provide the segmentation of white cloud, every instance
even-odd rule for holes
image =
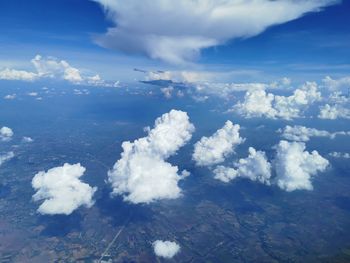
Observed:
[[[308,106],[321,99],[321,94],[318,90],[317,84],[314,82],[307,82],[299,88],[295,90],[291,96],[281,96],[268,93],[264,90],[260,90],[248,91],[246,94],[243,102],[238,102],[231,111],[236,111],[240,114],[248,118],[255,117],[280,118],[289,120],[293,118],[301,117],[302,111],[308,108]]]
[[[333,152],[329,154],[331,157],[335,158],[339,158],[350,159],[350,153],[349,153]]]
[[[350,77],[345,77],[337,79],[333,79],[329,76],[326,76],[322,81],[325,87],[331,91],[337,91],[348,92],[348,91],[350,84]]]
[[[334,120],[339,118],[350,119],[350,109],[348,109],[342,106],[343,105],[336,104],[332,106],[328,104],[325,105],[320,107],[320,112],[318,116],[321,119],[329,119]]]
[[[80,179],[83,175],[86,169],[79,164],[70,165],[66,163],[61,167],[56,167],[51,169],[46,172],[42,171],[36,174],[32,180],[32,187],[37,191],[33,196],[33,201],[38,201],[45,200],[39,207],[38,210],[39,213],[52,215],[57,214],[63,214],[68,215],[81,206],[89,208],[95,203],[92,198],[97,189],[96,187],[91,187],[87,184],[82,182]]]
[[[180,246],[175,242],[158,240],[153,243],[154,253],[159,257],[169,258],[169,259],[174,257],[180,250]]]
[[[148,203],[162,199],[173,199],[179,197],[181,193],[178,183],[180,180],[189,175],[188,171],[184,171],[179,175],[177,166],[173,166],[165,160],[174,154],[191,139],[194,127],[190,122],[186,112],[172,110],[156,119],[155,124],[153,129],[147,128],[148,135],[133,142],[123,142],[122,146],[123,150],[121,155],[121,159],[117,161],[112,170],[108,172],[108,177],[113,189],[113,195],[122,195],[126,201],[134,203]]]
[[[276,182],[279,187],[284,190],[288,191],[292,191],[300,189],[309,190],[313,189],[312,181],[312,177],[316,175],[318,172],[322,172],[326,169],[329,164],[328,160],[319,155],[318,151],[313,151],[310,153],[305,150],[305,144],[301,142],[294,142],[280,141],[276,148],[277,152],[274,162],[276,173]]]
[[[11,128],[7,127],[2,127],[0,130],[0,140],[3,141],[10,141],[12,138],[14,134]]]
[[[23,136],[22,141],[26,143],[30,143],[34,141],[32,138],[28,137],[24,137]]]
[[[310,137],[327,137],[333,139],[337,136],[340,135],[350,135],[350,132],[341,131],[332,133],[324,130],[319,130],[312,128],[308,128],[304,126],[299,126],[297,125],[292,127],[292,126],[287,125],[283,130],[281,129],[278,130],[279,133],[282,133],[282,137],[288,140],[295,141],[301,141],[305,142],[310,140]]]
[[[28,96],[35,97],[39,95],[37,92],[31,92],[27,93]]]
[[[58,59],[54,57],[48,57],[44,58],[40,55],[36,55],[31,61],[31,62],[34,67],[36,72],[32,72],[21,70],[9,69],[7,68],[1,71],[0,72],[0,79],[9,80],[14,80],[31,81],[48,78],[52,78],[61,80],[65,80],[71,83],[76,84],[83,84],[95,86],[113,87],[116,84],[103,81],[99,75],[87,76],[79,69],[70,65],[67,61]]]
[[[13,152],[9,152],[5,154],[0,154],[0,166],[6,162],[12,159],[15,155]]]
[[[16,80],[29,81],[33,81],[37,79],[38,77],[38,75],[36,73],[24,71],[22,70],[17,70],[7,68],[1,71],[0,72],[0,79],[3,80]]]
[[[208,0],[204,1],[192,0],[146,0],[142,1],[132,0],[126,1],[104,0],[94,0],[103,5],[109,19],[114,22],[115,27],[109,28],[106,34],[96,38],[96,42],[104,47],[118,50],[128,53],[144,54],[154,59],[160,59],[172,63],[184,63],[194,58],[199,54],[201,49],[223,44],[231,39],[251,37],[261,33],[270,26],[281,24],[298,18],[309,12],[315,12],[326,6],[337,2],[332,0],[319,0],[297,1],[289,0],[279,1],[259,0],[251,1],[229,0]]]
[[[173,94],[174,88],[171,86],[167,87],[161,88],[161,92],[162,92],[165,98],[170,99],[172,96],[172,92]]]
[[[16,98],[16,94],[9,94],[5,96],[4,95],[4,99],[8,100],[12,100]]]
[[[250,147],[249,150],[249,155],[247,158],[241,159],[238,162],[234,163],[234,168],[227,167],[223,166],[218,166],[214,171],[215,178],[222,181],[226,183],[238,177],[245,178],[249,179],[253,181],[258,181],[265,184],[270,185],[271,171],[271,165],[268,161],[264,152],[260,151],[256,151],[254,148]]]
[[[232,121],[227,121],[223,127],[215,132],[212,136],[208,137],[202,137],[201,140],[196,143],[194,147],[194,151],[192,157],[198,166],[209,166],[217,164],[223,162],[227,156],[231,154],[234,150],[236,146],[244,142],[244,139],[239,136],[240,125],[233,125]]]

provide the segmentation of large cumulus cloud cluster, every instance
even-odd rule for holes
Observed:
[[[265,117],[274,119],[279,118],[290,120],[291,119],[301,117],[302,111],[307,109],[313,103],[321,100],[321,94],[318,90],[318,85],[314,82],[307,82],[299,88],[295,90],[291,96],[285,96],[275,95],[272,93],[268,93],[264,90],[256,90],[247,92],[243,101],[236,104],[232,110],[237,112],[242,115],[249,118],[252,117]]]
[[[186,170],[178,174],[179,170],[177,166],[173,166],[165,160],[173,155],[190,140],[195,127],[190,123],[189,118],[186,112],[171,110],[170,112],[163,115],[156,120],[153,129],[148,128],[148,135],[133,142],[123,142],[122,146],[123,150],[121,155],[121,159],[117,161],[112,170],[108,172],[108,177],[113,189],[113,195],[122,195],[126,201],[134,203],[149,203],[161,199],[173,199],[179,197],[182,192],[177,183],[189,174]]]
[[[251,37],[259,34],[269,27],[287,22],[298,18],[309,12],[315,12],[326,6],[337,2],[333,0],[314,0],[302,1],[288,0],[278,1],[260,0],[250,1],[228,0],[209,0],[205,1],[193,0],[146,0],[142,1],[132,0],[127,1],[105,0],[94,0],[103,6],[107,16],[116,26],[109,28],[105,35],[98,36],[95,41],[101,46],[129,53],[143,54],[155,59],[160,59],[172,63],[185,63],[199,55],[201,49],[211,47],[222,44],[231,39]]]
[[[306,147],[304,143],[300,142],[289,142],[282,140],[276,147],[276,155],[274,160],[270,163],[267,159],[265,153],[261,151],[257,151],[253,148],[249,148],[249,156],[234,163],[234,168],[222,166],[218,166],[214,171],[215,178],[226,183],[239,177],[244,178],[263,183],[267,185],[275,184],[280,188],[287,191],[302,190],[313,190],[312,179],[318,172],[324,172],[329,164],[328,160],[324,158],[316,151],[309,152],[305,150]],[[276,176],[272,176],[272,169]]]
[[[10,80],[33,81],[43,79],[53,79],[64,80],[69,82],[73,84],[81,84],[95,86],[114,86],[115,83],[110,83],[103,80],[98,74],[91,76],[85,74],[82,70],[72,66],[65,60],[60,60],[54,57],[42,57],[41,55],[37,55],[30,61],[35,70],[34,72],[29,71],[6,68],[0,71],[0,80]]]
[[[61,167],[56,167],[51,169],[46,172],[42,171],[36,174],[32,180],[32,187],[37,191],[33,196],[34,201],[44,201],[39,207],[38,210],[39,213],[48,215],[61,214],[68,215],[81,206],[89,208],[94,204],[93,196],[97,189],[96,187],[92,187],[87,184],[82,182],[80,179],[83,175],[86,169],[79,164],[70,165],[66,163]]]

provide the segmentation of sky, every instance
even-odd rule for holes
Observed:
[[[264,198],[274,220],[282,218],[287,230],[298,211],[310,211],[305,214],[309,223],[315,218],[325,218],[331,227],[346,237],[350,218],[334,208],[330,200],[339,196],[349,203],[348,162],[350,155],[349,125],[350,115],[350,0],[48,0],[0,0],[0,170],[17,186],[17,179],[24,174],[20,187],[26,192],[25,205],[30,207],[20,211],[28,219],[39,215],[74,215],[75,210],[95,212],[99,206],[108,208],[109,199],[125,204],[130,211],[139,205],[148,208],[165,200],[190,200],[186,206],[197,213],[199,207],[192,208],[193,200],[206,196],[199,204],[211,199],[219,204],[222,196],[232,205],[243,203],[241,199],[229,200],[236,193],[257,204]],[[171,258],[183,250],[195,247],[196,232],[187,240],[192,246],[178,244],[176,235],[173,240],[162,240],[157,227],[156,239],[146,241],[158,257]],[[329,240],[320,239],[313,245],[322,251],[334,244]],[[295,200],[318,209],[315,214],[304,205],[295,210]],[[301,231],[294,243],[306,245],[301,240],[308,232]],[[290,254],[290,239],[283,230],[278,232],[289,240],[284,249]],[[282,210],[271,209],[274,201],[282,205]],[[184,215],[167,209],[170,214],[179,218]],[[298,230],[310,225],[297,221]],[[235,182],[249,181],[243,189]],[[111,208],[119,220],[122,212]],[[328,237],[328,223],[321,234]],[[10,214],[18,215],[9,202]],[[104,222],[103,213],[98,213],[100,223]],[[286,209],[295,214],[289,219]],[[266,216],[266,228],[272,222]],[[256,185],[261,185],[261,198]],[[38,232],[35,223],[31,231]],[[90,169],[97,164],[98,170]],[[171,227],[179,232],[177,225]]]
[[[154,2],[146,1],[139,6],[140,17],[131,17],[137,0],[115,7],[113,3],[119,1],[57,0],[47,1],[3,0],[0,4],[0,69],[7,67],[22,69],[31,69],[30,60],[38,54],[66,60],[71,64],[92,74],[100,74],[104,79],[129,81],[141,76],[133,71],[133,67],[151,70],[187,70],[234,71],[239,73],[231,77],[240,81],[259,80],[269,80],[286,77],[302,80],[316,80],[328,75],[339,77],[346,75],[350,68],[349,57],[350,34],[349,21],[350,1],[294,1],[296,6],[279,6],[286,11],[279,17],[274,17],[273,7],[267,7],[268,13],[256,13],[258,18],[249,26],[249,12],[242,11],[242,16],[233,12],[221,21],[213,19],[207,27],[202,26],[208,22],[206,8],[213,2],[201,7],[205,11],[191,14],[191,5],[187,6],[186,1],[179,1],[183,4],[175,7],[178,12],[172,12],[174,17],[161,21],[162,10]],[[174,37],[174,43],[182,43],[176,52],[182,56],[172,57],[174,50],[166,50],[173,43],[161,45],[166,41],[154,40],[153,49],[136,43],[148,43],[144,33],[164,35]],[[187,33],[193,36],[194,32],[200,32],[202,40],[182,38],[176,31],[186,30],[188,23],[192,24]],[[112,37],[104,37],[109,27],[121,31]],[[263,6],[264,1],[256,1],[256,11]],[[192,45],[197,47],[194,57],[188,47]],[[179,17],[183,18],[183,25],[177,23]],[[304,3],[312,3],[317,7],[311,7]],[[120,16],[113,14],[116,10],[120,12]],[[263,29],[253,32],[263,24]],[[293,1],[279,1],[285,3]]]

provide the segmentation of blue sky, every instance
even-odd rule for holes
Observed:
[[[308,14],[293,21],[269,27],[266,31],[250,38],[229,40],[226,44],[207,48],[201,50],[201,56],[194,61],[196,65],[175,65],[158,60],[154,60],[138,54],[126,54],[122,52],[101,47],[94,42],[94,36],[105,33],[107,28],[113,26],[113,22],[106,17],[100,5],[94,2],[85,0],[54,0],[50,1],[38,0],[33,1],[17,0],[2,0],[0,4],[0,26],[1,30],[0,45],[0,68],[8,67],[25,68],[32,67],[28,61],[38,54],[46,56],[54,56],[68,61],[73,65],[93,72],[97,72],[107,79],[133,79],[135,74],[131,69],[138,67],[149,69],[177,69],[190,68],[219,71],[242,70],[249,72],[259,72],[256,77],[253,73],[249,78],[271,79],[286,76],[298,79],[318,79],[326,75],[339,76],[346,75],[350,68],[349,58],[350,54],[350,16],[350,2],[346,1],[327,7],[322,11]]]

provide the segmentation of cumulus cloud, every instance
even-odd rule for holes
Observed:
[[[0,140],[3,141],[10,141],[12,138],[14,134],[14,133],[11,128],[7,127],[2,127],[0,130]]]
[[[16,94],[9,94],[5,96],[4,95],[4,99],[8,100],[12,100],[16,98]]]
[[[331,78],[330,76],[326,76],[322,81],[325,87],[331,91],[336,92],[348,92],[348,91],[350,84],[350,77],[347,76],[342,78],[336,79]]]
[[[215,132],[212,136],[208,137],[202,137],[201,140],[196,143],[194,147],[194,151],[192,157],[198,166],[209,166],[217,164],[223,162],[227,156],[231,154],[234,150],[236,146],[244,142],[244,139],[239,136],[240,125],[234,125],[231,121],[227,121],[223,127]]]
[[[276,147],[276,155],[274,160],[270,164],[264,152],[258,151],[251,147],[249,149],[249,156],[234,163],[233,167],[218,166],[213,170],[214,178],[226,183],[227,183],[236,178],[245,178],[268,185],[276,185],[280,188],[289,192],[300,189],[301,190],[313,190],[312,179],[318,172],[324,172],[330,163],[316,151],[309,152],[305,150],[305,144],[302,142],[290,142],[282,140]]]
[[[226,183],[238,177],[245,178],[249,179],[253,181],[258,181],[265,184],[270,185],[271,171],[271,165],[268,161],[264,152],[260,151],[256,151],[254,148],[250,147],[249,150],[249,155],[247,158],[241,159],[238,162],[234,163],[234,168],[222,166],[218,166],[214,171],[215,178]]]
[[[31,61],[31,64],[35,67],[35,72],[31,72],[22,70],[10,69],[7,68],[1,71],[0,72],[0,80],[12,80],[33,81],[48,78],[52,78],[61,80],[65,80],[71,83],[76,84],[83,84],[95,86],[101,86],[112,87],[116,84],[103,81],[99,75],[87,76],[79,69],[70,65],[67,61],[58,59],[50,56],[45,58],[40,55],[36,55]]]
[[[348,109],[339,104],[336,104],[332,106],[328,104],[325,105],[320,107],[320,111],[318,117],[318,118],[323,119],[327,119],[334,120],[339,118],[350,119],[350,109]]]
[[[16,80],[29,81],[33,81],[37,79],[38,77],[38,75],[36,73],[24,71],[25,70],[18,70],[6,68],[4,70],[0,71],[0,80]]]
[[[301,142],[288,142],[283,140],[277,145],[276,149],[277,153],[274,162],[276,173],[276,177],[275,179],[278,186],[282,189],[288,191],[292,191],[300,189],[307,190],[313,190],[312,179],[318,172],[323,172],[330,163],[316,151],[309,152],[305,151],[305,144]]]
[[[123,142],[122,146],[123,150],[121,155],[121,159],[117,161],[112,170],[108,172],[108,177],[113,189],[113,195],[122,195],[126,201],[134,203],[148,203],[162,199],[172,199],[177,198],[181,195],[181,190],[178,185],[178,182],[190,174],[185,170],[179,175],[177,166],[173,166],[165,160],[174,154],[191,139],[194,127],[190,122],[186,112],[172,110],[156,119],[155,124],[153,129],[147,128],[148,135],[133,142]]]
[[[34,141],[31,137],[23,137],[22,140],[24,143],[30,143]]]
[[[272,82],[242,82],[244,83],[230,81],[237,78],[237,76],[251,76],[259,73],[255,71],[238,70],[234,71],[159,71],[148,71],[136,69],[134,70],[146,74],[145,79],[141,82],[162,87],[161,92],[168,98],[177,92],[186,93],[196,100],[210,96],[214,96],[229,100],[235,96],[235,93],[242,91],[248,91],[272,89],[285,89],[290,88],[291,80],[287,78],[278,79]],[[165,89],[164,86],[168,86]]]
[[[281,24],[298,18],[309,12],[319,11],[324,7],[338,1],[330,0],[319,0],[297,1],[292,0],[276,1],[262,0],[248,1],[226,0],[209,0],[205,1],[191,0],[180,0],[176,1],[168,0],[146,0],[142,1],[132,0],[126,1],[104,0],[94,0],[103,6],[108,18],[116,25],[108,30],[106,34],[96,37],[95,41],[100,45],[107,48],[119,50],[128,53],[144,54],[154,59],[160,59],[172,63],[184,63],[198,56],[201,49],[223,44],[231,39],[252,37],[261,33],[270,26]]]
[[[332,133],[324,130],[319,130],[302,126],[297,125],[292,127],[292,126],[287,125],[284,129],[279,129],[277,132],[282,133],[282,137],[288,140],[295,141],[301,141],[305,142],[310,140],[310,137],[327,137],[333,139],[337,136],[340,135],[350,135],[350,132],[341,131]]]
[[[248,118],[255,117],[280,118],[289,120],[294,118],[301,117],[302,111],[308,108],[308,106],[321,99],[321,94],[318,90],[318,85],[314,82],[307,82],[299,88],[295,90],[291,96],[281,96],[268,93],[264,90],[260,90],[248,91],[245,95],[244,102],[238,102],[231,111],[236,111],[240,114]]]
[[[333,152],[332,152],[329,154],[329,155],[334,158],[339,158],[350,159],[350,153]]]
[[[0,166],[6,162],[10,160],[15,156],[14,152],[7,152],[9,153],[1,154],[0,155]]]
[[[158,257],[162,257],[167,258],[169,259],[174,257],[180,250],[180,246],[175,242],[158,240],[153,243],[154,252]]]
[[[38,207],[38,212],[42,214],[54,215],[55,214],[63,214],[68,215],[81,206],[89,208],[94,204],[93,196],[97,189],[96,187],[91,187],[87,184],[82,182],[80,179],[83,175],[86,169],[79,164],[70,165],[66,163],[61,167],[56,167],[51,169],[46,172],[42,171],[36,174],[32,180],[32,187],[37,191],[33,196],[33,201],[40,201],[44,200],[42,204]]]

